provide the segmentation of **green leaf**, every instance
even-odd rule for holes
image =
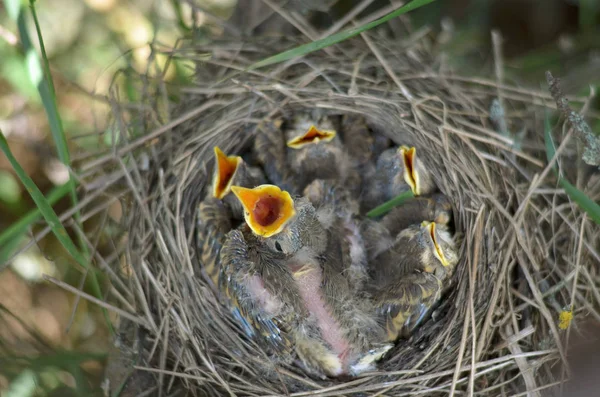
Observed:
[[[18,221],[14,223],[0,234],[0,271],[6,262],[14,253],[18,246],[21,239],[33,223],[38,221],[42,215],[38,207],[30,211]],[[49,205],[53,205],[71,191],[71,187],[69,182],[66,183],[51,190],[46,199]]]
[[[41,62],[27,29],[26,8],[23,1],[15,0],[3,0],[11,18],[17,25],[25,59],[25,67],[30,81],[37,89],[46,113],[52,135],[60,161],[68,167],[70,166],[70,159],[68,147],[62,120],[59,114],[55,90],[52,79],[39,23],[35,9],[34,0],[29,0],[30,9],[36,29],[37,36],[40,46],[43,63]],[[73,206],[77,206],[78,201],[74,182],[68,185],[71,187],[70,195]],[[85,255],[89,255],[88,248],[82,237],[78,236],[81,249]],[[81,218],[78,210],[74,218],[81,225]],[[73,181],[71,174],[69,179]]]
[[[569,182],[558,173],[558,167],[554,165],[553,170],[557,175],[559,183],[572,200],[576,202],[580,208],[584,210],[594,222],[600,225],[600,205],[592,200],[592,199]],[[546,112],[544,124],[544,136],[546,151],[546,155],[549,163],[554,158],[556,151],[555,145],[551,133],[552,127],[550,121],[550,117],[548,112]]]
[[[19,178],[29,193],[56,237],[73,258],[83,267],[90,270],[90,274],[94,296],[103,300],[101,289],[96,275],[89,262],[84,255],[82,255],[73,242],[48,201],[39,189],[17,161],[10,149],[2,131],[0,131],[0,149],[5,155]],[[108,316],[105,308],[103,311],[108,322]]]
[[[35,373],[29,369],[25,369],[23,372],[12,381],[8,388],[2,396],[9,397],[31,397],[35,395],[37,387],[37,378]]]
[[[48,223],[51,227],[53,232],[70,254],[76,259],[78,263],[87,268],[89,264],[74,245],[53,209],[39,189],[20,165],[12,153],[4,136],[0,130],[0,150],[2,150],[20,179],[25,186],[35,203]]]
[[[600,205],[592,200],[591,198],[581,191],[574,186],[564,178],[560,177],[559,182],[568,195],[589,215],[591,219],[599,225],[600,225]]]
[[[405,202],[415,197],[413,193],[410,189],[409,191],[403,193],[399,195],[387,202],[369,211],[366,215],[371,218],[377,217],[384,214],[388,212],[395,207],[401,205]]]
[[[433,2],[434,0],[415,0],[394,11],[377,20],[370,22],[358,27],[346,30],[319,40],[288,50],[260,61],[249,66],[245,71],[253,70],[262,67],[286,61],[293,58],[300,57],[343,41],[382,24],[394,18]]]

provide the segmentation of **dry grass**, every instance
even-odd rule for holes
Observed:
[[[173,55],[190,58],[194,54],[210,52],[213,58],[198,65],[195,85],[182,88],[184,99],[174,109],[166,106],[164,87],[155,83],[144,85],[143,101],[134,107],[114,105],[115,129],[121,140],[114,150],[85,159],[79,173],[89,197],[121,198],[125,209],[123,223],[128,230],[128,247],[99,259],[113,283],[108,300],[130,312],[129,320],[144,327],[138,372],[156,381],[153,387],[143,383],[143,390],[169,395],[183,387],[189,395],[397,396],[404,395],[539,395],[568,377],[566,340],[586,318],[600,319],[599,230],[559,188],[544,158],[543,110],[554,106],[549,94],[481,78],[465,77],[447,71],[441,59],[430,54],[430,44],[423,35],[390,41],[373,32],[329,48],[331,54],[318,52],[300,60],[246,73],[218,85],[213,82],[294,44],[267,38],[244,43],[224,40],[202,47],[184,47]],[[409,143],[422,149],[442,192],[454,199],[456,228],[463,235],[460,260],[451,289],[438,311],[410,340],[400,342],[377,371],[351,380],[313,380],[293,366],[276,364],[240,332],[202,273],[196,252],[194,214],[208,180],[214,144],[229,152],[242,152],[262,121],[298,109],[319,107],[334,113],[363,113],[377,129],[397,142]],[[595,200],[600,200],[600,179],[582,167],[571,132],[564,130],[557,151],[569,178]],[[526,130],[525,137],[518,150],[512,137],[497,133],[489,119],[490,104],[500,93],[510,131]],[[559,312],[566,306],[574,307],[574,320],[566,331],[558,328]],[[127,266],[131,277],[123,277],[122,264]],[[571,98],[574,103],[584,103],[586,98]],[[132,138],[134,127],[141,135]]]

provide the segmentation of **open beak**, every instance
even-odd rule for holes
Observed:
[[[399,150],[403,160],[404,164],[404,178],[406,182],[410,187],[412,191],[415,196],[419,195],[420,191],[419,177],[416,168],[416,148],[414,147],[401,146]]]
[[[436,232],[436,222],[423,222],[422,225],[426,227],[431,238],[434,246],[434,254],[438,260],[442,263],[443,266],[448,266],[449,264],[446,258],[440,245],[438,244]]]
[[[238,186],[232,186],[231,189],[242,204],[244,208],[244,217],[246,222],[253,232],[258,235],[264,237],[269,237],[281,232],[289,220],[295,216],[295,211],[293,201],[289,193],[274,185],[265,184],[251,189]]]
[[[317,128],[312,124],[307,131],[307,132],[302,135],[293,138],[287,142],[287,146],[294,149],[299,149],[309,144],[322,142],[330,142],[336,135],[336,131],[332,130],[321,130]]]
[[[241,157],[237,156],[228,156],[215,146],[214,148],[215,160],[215,172],[213,178],[213,195],[215,198],[222,199],[231,191],[231,186],[236,172],[242,161]]]

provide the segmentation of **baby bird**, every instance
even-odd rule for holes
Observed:
[[[219,148],[214,146],[215,164],[215,168],[212,183],[212,196],[225,202],[231,209],[232,216],[237,220],[241,220],[243,216],[243,210],[241,204],[234,196],[230,194],[232,185],[252,187],[266,183],[264,173],[258,167],[251,167],[239,156],[228,156]]]
[[[315,208],[328,208],[335,211],[339,216],[354,216],[359,214],[360,204],[358,200],[342,181],[333,179],[316,179],[306,186],[303,192],[303,196],[307,198],[312,203]]]
[[[281,127],[284,121],[280,120],[273,121],[265,121],[258,125],[253,148],[254,155],[264,170],[269,181],[285,190],[297,194],[301,192],[294,174],[288,163],[286,153],[286,143],[284,133]]]
[[[366,188],[363,192],[363,202],[365,210],[370,210],[411,189],[415,196],[431,194],[436,188],[430,173],[416,155],[416,148],[404,146],[398,148],[392,148],[384,151],[378,158],[375,169],[372,174],[365,176],[366,184]]]
[[[452,204],[449,198],[445,195],[441,193],[436,193],[427,197],[422,196],[416,197],[393,209],[383,216],[380,222],[392,235],[396,235],[402,230],[409,227],[411,225],[426,221],[434,222],[439,225],[448,225],[452,218]]]
[[[357,164],[361,169],[371,165],[373,160],[380,156],[382,152],[391,146],[391,140],[381,133],[373,130],[363,115],[347,114],[342,117],[340,134],[345,147],[351,158],[355,160]]]
[[[339,179],[345,182],[350,190],[355,189],[358,193],[361,183],[361,178],[353,161],[346,151],[339,138],[330,118],[301,115],[294,118],[286,131],[287,143],[287,158],[291,168],[300,182],[299,186],[304,187],[314,179]]]
[[[428,197],[421,196],[412,198],[401,205],[392,209],[378,220],[370,219],[363,219],[360,226],[360,232],[363,237],[369,263],[392,246],[398,233],[412,225],[425,221],[434,222],[439,225],[449,226],[452,219],[452,205],[448,197],[441,193],[435,193]]]
[[[272,352],[284,359],[293,352],[293,342],[291,332],[298,322],[299,313],[294,310],[294,305],[286,302],[295,302],[301,299],[289,286],[293,281],[282,265],[286,255],[271,250],[259,242],[256,238],[244,224],[240,229],[236,229],[229,232],[223,245],[220,264],[219,289],[224,292],[230,303],[233,315],[248,336],[252,337],[259,336],[256,340]]]
[[[198,207],[197,220],[197,231],[196,235],[200,262],[205,273],[217,287],[220,268],[220,253],[226,234],[232,229],[232,219],[243,219],[243,210],[241,204],[234,196],[230,194],[232,184],[236,183],[246,186],[253,186],[264,182],[264,177],[260,169],[248,166],[240,156],[228,156],[219,148],[214,146],[215,166],[210,191]]]
[[[386,326],[388,341],[393,341],[400,335],[405,336],[418,326],[433,305],[439,300],[444,285],[451,276],[458,261],[457,247],[453,236],[446,226],[431,222],[424,221],[421,225],[413,225],[399,233],[392,247],[379,255],[373,263],[372,275],[374,282],[374,288],[378,291],[375,295],[375,304],[379,313],[383,316]]]
[[[218,279],[220,270],[219,266],[220,260],[220,253],[226,234],[232,229],[231,212],[224,202],[214,197],[208,197],[200,203],[197,216],[197,244],[199,248],[200,260],[201,266],[216,287],[218,284]]]
[[[364,292],[362,287],[368,278],[366,252],[360,228],[360,222],[358,218],[360,203],[340,180],[328,180],[316,179],[305,188],[304,194],[311,202],[320,216],[320,221],[329,232],[340,240],[341,246],[341,259],[345,273],[353,290],[359,293]]]
[[[367,125],[366,120],[362,116],[351,114],[343,115],[341,126],[341,136],[348,153],[355,160],[359,166],[363,166],[372,160],[373,156],[375,140]]]
[[[371,367],[392,345],[381,343],[383,332],[366,303],[355,299],[344,272],[340,239],[321,223],[320,216],[310,202],[303,198],[292,199],[288,193],[272,185],[264,185],[252,189],[233,187],[233,191],[244,207],[247,232],[233,231],[228,235],[223,252],[223,271],[220,283],[245,316],[270,340],[281,339],[291,340],[298,356],[307,368],[331,376],[359,372]],[[274,329],[273,324],[277,325],[276,338],[272,338],[265,330]],[[264,326],[266,320],[270,326]]]

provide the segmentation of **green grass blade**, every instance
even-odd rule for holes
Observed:
[[[13,224],[0,234],[0,245],[13,238],[18,236],[33,223],[37,221],[41,216],[40,210],[36,208],[27,213],[23,218]],[[65,196],[70,191],[71,187],[66,183],[54,188],[50,191],[46,199],[50,205],[53,205]]]
[[[592,199],[583,192],[574,186],[564,178],[560,177],[559,182],[560,184],[566,192],[588,215],[596,224],[600,225],[600,205],[592,200]]]
[[[19,178],[29,193],[54,234],[59,241],[74,259],[83,267],[90,270],[90,274],[92,285],[94,295],[99,299],[103,299],[101,289],[96,274],[90,264],[77,248],[69,236],[66,230],[46,198],[18,162],[12,153],[2,131],[0,131],[0,149],[5,155]],[[103,311],[108,322],[108,316],[105,308]]]
[[[173,8],[177,22],[178,25],[181,32],[185,34],[190,32],[192,29],[187,26],[184,21],[183,16],[183,12],[182,10],[180,1],[176,0],[171,0],[171,5]]]
[[[377,20],[370,22],[358,27],[346,30],[319,40],[314,41],[283,52],[260,61],[249,66],[246,71],[286,61],[294,58],[303,56],[310,53],[324,48],[343,41],[382,24],[394,18],[433,2],[434,0],[415,0],[407,4]]]
[[[43,70],[40,64],[39,58],[34,47],[25,48],[27,54],[27,58],[31,60],[31,67],[37,69],[36,74],[30,75],[34,83],[38,88],[43,105],[46,112],[54,142],[56,146],[59,159],[66,165],[70,165],[70,158],[66,139],[62,121],[59,115],[56,99],[56,95],[51,74],[39,23],[35,9],[34,2],[30,0],[30,8],[37,34],[43,61]],[[26,33],[20,29],[21,38]],[[22,22],[24,30],[26,28],[24,18]]]
[[[78,263],[87,268],[89,264],[76,247],[71,240],[56,214],[47,200],[35,184],[20,165],[12,153],[3,134],[0,130],[0,148],[7,158],[34,201],[36,205],[52,229],[57,238]]]
[[[27,27],[26,8],[20,0],[3,0],[11,18],[16,22],[24,54],[26,68],[29,79],[37,89],[46,113],[51,132],[60,161],[68,167],[70,166],[70,157],[66,137],[61,118],[59,114],[55,91],[39,23],[35,9],[33,0],[29,2],[31,12],[40,46],[43,63],[41,62],[28,31]],[[77,206],[78,201],[74,179],[70,174],[70,195],[73,206]],[[80,247],[87,257],[89,255],[88,248],[84,241],[78,235]],[[75,215],[75,220],[80,224],[81,217],[78,210]]]
[[[413,193],[410,189],[409,191],[403,193],[399,195],[387,202],[369,211],[366,215],[371,218],[377,217],[384,214],[388,212],[395,207],[398,206],[411,199],[415,197]]]
[[[66,136],[61,118],[58,111],[55,88],[53,82],[42,34],[34,4],[35,0],[30,0],[30,7],[40,47],[43,62],[44,70],[43,78],[38,87],[44,108],[45,108],[52,134],[60,161],[68,167],[70,167],[71,161]],[[70,195],[72,204],[75,208],[78,203],[78,199],[75,187],[76,183],[69,170],[69,179],[71,183],[71,188]],[[78,234],[79,245],[86,257],[88,257],[89,253],[87,245],[81,235]],[[75,211],[74,218],[77,224],[81,226],[81,216],[80,211]]]
[[[0,266],[10,257],[11,253],[6,253],[5,250],[6,246],[15,240],[19,240],[27,231],[31,224],[38,221],[42,217],[40,210],[37,208],[30,211],[18,221],[13,224],[0,234],[0,261]],[[53,205],[71,191],[71,186],[67,183],[66,183],[51,190],[46,199],[50,205]]]
[[[582,191],[578,189],[564,178],[558,174],[558,166],[553,167],[553,168],[558,177],[559,183],[572,200],[576,202],[580,208],[584,210],[594,222],[600,225],[600,205],[594,201]],[[544,124],[544,136],[546,151],[546,155],[549,163],[554,158],[556,151],[555,145],[551,133],[552,128],[548,112],[546,112]]]

